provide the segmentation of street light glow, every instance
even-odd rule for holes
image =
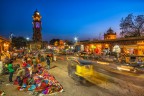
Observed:
[[[73,38],[76,40],[77,40],[77,37]]]
[[[28,40],[29,40],[29,37],[25,38]]]
[[[74,39],[77,43],[78,39],[76,36]]]
[[[39,15],[39,12],[36,12],[37,15]]]

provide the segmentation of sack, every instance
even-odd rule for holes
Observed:
[[[18,83],[17,79],[13,81],[15,82],[12,84],[17,85],[18,85]]]

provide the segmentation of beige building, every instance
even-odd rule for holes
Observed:
[[[140,37],[124,38],[117,38],[116,33],[117,32],[115,32],[110,28],[104,35],[104,40],[96,40],[92,41],[78,42],[79,45],[84,45],[84,50],[90,52],[97,53],[95,54],[100,54],[108,52],[114,52],[127,54],[134,55],[144,55],[144,37]]]
[[[0,59],[1,61],[1,56],[2,54],[6,54],[7,51],[9,51],[10,45],[10,41],[7,39],[1,36],[0,37]]]

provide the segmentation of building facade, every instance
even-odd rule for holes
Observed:
[[[117,38],[116,33],[117,32],[115,32],[110,28],[104,35],[104,40],[87,41],[85,42],[79,42],[78,45],[83,45],[84,47],[84,51],[91,52],[96,54],[100,54],[104,53],[105,54],[111,52],[121,53],[133,55],[144,55],[144,37],[140,37],[124,38]]]
[[[5,54],[8,50],[9,52],[10,45],[10,41],[7,39],[1,36],[0,37],[0,61],[1,59],[2,54]]]

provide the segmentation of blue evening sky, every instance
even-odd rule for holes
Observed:
[[[42,34],[43,40],[50,40],[54,38],[73,40],[74,40],[75,35],[80,40],[88,39],[93,38],[103,37],[104,32],[105,32],[111,27],[118,34],[120,31],[120,26],[119,28],[120,21],[122,17],[126,17],[128,14],[132,13],[135,15],[144,15],[144,0],[0,0],[0,35],[7,37],[9,36],[11,32],[16,36],[21,36],[33,38],[32,37],[33,32],[32,27],[32,15],[37,8],[39,12],[42,17]]]

